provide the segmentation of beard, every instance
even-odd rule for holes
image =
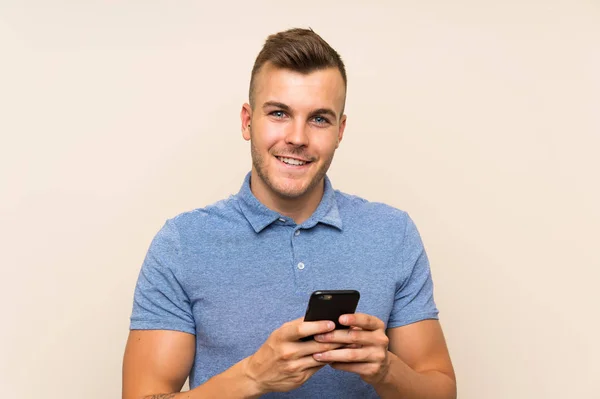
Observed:
[[[323,164],[318,168],[312,177],[308,182],[308,184],[304,184],[299,187],[295,185],[286,185],[275,181],[275,177],[270,175],[265,159],[256,148],[253,141],[251,139],[251,154],[253,166],[260,178],[271,191],[280,197],[287,199],[294,199],[299,198],[311,191],[321,182],[329,168],[333,159],[333,154],[324,160]],[[290,148],[283,153],[298,156],[304,159],[311,159],[311,157],[305,156],[303,151],[291,146]]]

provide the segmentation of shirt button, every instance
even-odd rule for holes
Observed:
[[[300,234],[300,230],[296,230],[294,234],[295,236],[299,236]]]
[[[300,270],[304,269],[305,266],[304,263],[300,262],[300,264],[299,262],[297,266]]]
[[[287,221],[283,218],[279,218],[279,221],[284,223]]]

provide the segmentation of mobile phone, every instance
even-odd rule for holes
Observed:
[[[360,297],[360,293],[356,290],[324,290],[313,292],[310,297],[305,316],[304,321],[311,321],[330,320],[334,322],[337,329],[347,329],[350,327],[339,324],[339,318],[341,315],[354,313],[358,304]],[[313,339],[313,335],[300,340],[307,341]]]

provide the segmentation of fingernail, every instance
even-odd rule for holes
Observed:
[[[315,340],[324,340],[324,336],[325,338],[324,334],[319,334],[314,336]]]
[[[330,322],[327,323],[327,328],[331,329],[335,328],[335,323],[334,323],[330,321]]]
[[[317,360],[321,360],[322,358],[322,354],[320,353],[316,353],[315,355],[314,353],[314,358]]]
[[[348,317],[346,316],[341,316],[340,321],[342,323],[347,323],[348,321]]]

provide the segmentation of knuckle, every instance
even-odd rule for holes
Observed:
[[[293,331],[295,327],[297,328],[297,326],[294,326],[295,325],[291,322],[287,322],[283,324],[281,330],[286,331]]]
[[[377,318],[373,318],[370,320],[369,327],[370,329],[375,330],[379,330],[381,329],[381,325],[380,320],[376,319]]]
[[[295,365],[288,363],[282,367],[282,371],[286,374],[293,374],[297,372],[297,368]]]
[[[387,348],[389,344],[389,337],[388,337],[384,334],[383,333],[379,339],[379,343]]]
[[[300,374],[293,376],[291,379],[294,384],[299,385],[303,384],[306,380],[306,378],[303,374]]]
[[[282,328],[280,328],[274,331],[273,332],[270,337],[272,341],[280,341],[283,335],[283,325]]]
[[[289,322],[285,322],[282,326],[282,329],[285,330],[289,330],[295,328],[293,327],[297,327],[297,324],[291,321],[287,321]]]
[[[285,347],[280,350],[280,355],[279,357],[283,360],[290,360],[293,358],[294,354],[294,352],[289,349],[290,348],[285,348]]]
[[[374,360],[378,362],[383,362],[385,360],[386,356],[386,354],[380,351],[377,351],[374,356]]]
[[[359,340],[359,330],[348,330],[348,334],[347,334],[349,342],[352,343],[357,343]]]
[[[276,353],[276,348],[271,340],[268,340],[263,344],[262,349],[267,353]]]

